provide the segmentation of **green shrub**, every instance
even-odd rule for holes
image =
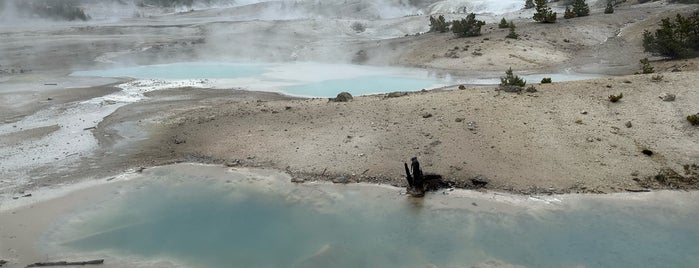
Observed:
[[[654,54],[672,58],[687,58],[697,56],[699,49],[699,10],[686,18],[678,13],[674,21],[669,18],[661,19],[660,28],[653,33],[647,30],[643,34],[643,47],[646,52],[650,52]]]
[[[614,12],[614,7],[612,3],[610,2],[609,2],[606,7],[604,11],[604,14],[613,14]]]
[[[17,1],[15,4],[19,11],[37,15],[43,18],[46,18],[60,20],[67,20],[71,21],[78,20],[86,21],[90,19],[90,16],[86,14],[84,10],[79,6],[80,2],[76,0],[53,1],[49,0],[36,0],[34,1]]]
[[[481,33],[481,27],[486,24],[484,21],[480,21],[475,19],[475,14],[470,12],[465,19],[451,21],[452,26],[451,28],[453,33],[458,37],[468,37],[479,36]]]
[[[511,86],[518,87],[525,87],[526,85],[526,81],[525,81],[521,78],[518,76],[513,74],[512,68],[509,68],[506,72],[506,76],[500,78],[501,80],[500,87],[513,87]]]
[[[649,60],[646,58],[640,60],[641,68],[643,74],[647,74],[654,73],[654,67],[650,65]]]
[[[697,114],[687,116],[687,121],[688,121],[694,126],[699,125],[699,113]]]
[[[510,22],[509,25],[509,32],[506,38],[514,39],[518,39],[519,36],[515,31],[516,28],[513,22]]]
[[[572,6],[573,4],[573,8],[572,10],[576,15],[578,17],[588,16],[590,12],[589,5],[584,1],[586,0],[574,0]]]
[[[575,14],[570,8],[571,7],[567,6],[566,7],[564,14],[564,18],[567,19],[575,18],[576,15]]]
[[[615,103],[619,101],[619,100],[623,98],[623,93],[618,94],[620,95],[610,95],[608,98],[610,102]]]
[[[450,30],[449,29],[450,24],[446,22],[444,17],[443,15],[439,15],[437,19],[432,16],[430,16],[430,32],[437,32],[444,33]]]
[[[547,23],[555,23],[556,21],[557,13],[552,11],[550,7],[547,6],[546,0],[535,0],[536,8],[536,12],[533,16],[533,19],[538,22]]]
[[[528,9],[530,9],[535,7],[535,5],[533,0],[525,0],[525,7],[523,8]]]
[[[509,27],[509,23],[507,22],[505,18],[502,18],[499,24],[498,23],[498,28],[507,28]]]
[[[550,78],[542,78],[541,83],[544,84],[548,83],[552,83],[552,79]]]

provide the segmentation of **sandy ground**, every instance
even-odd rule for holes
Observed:
[[[378,183],[404,186],[402,163],[417,155],[426,171],[440,174],[456,187],[473,188],[470,179],[481,176],[491,181],[484,189],[522,194],[575,193],[603,193],[660,189],[697,189],[699,179],[691,164],[699,164],[699,129],[685,121],[687,115],[699,113],[699,59],[668,61],[650,57],[662,81],[653,81],[653,75],[631,75],[639,69],[638,60],[646,56],[640,44],[642,31],[657,24],[660,18],[697,8],[660,1],[639,5],[629,2],[617,8],[614,15],[603,15],[600,8],[593,8],[593,15],[547,25],[531,22],[529,10],[504,15],[517,24],[520,40],[505,40],[507,31],[494,27],[500,16],[489,16],[481,37],[457,39],[450,34],[425,33],[428,19],[421,15],[382,20],[351,19],[335,20],[303,19],[284,21],[231,21],[211,18],[208,11],[89,24],[61,23],[0,27],[0,147],[0,200],[34,200],[36,196],[22,197],[52,186],[113,177],[128,171],[179,162],[217,163],[232,166],[268,167],[289,172],[294,179]],[[535,85],[539,92],[518,94],[497,91],[495,86],[455,88],[413,93],[400,97],[364,96],[347,103],[334,103],[324,99],[297,99],[271,93],[241,91],[234,86],[228,89],[181,88],[149,92],[143,101],[131,103],[101,102],[93,108],[107,116],[80,123],[81,116],[62,122],[78,105],[119,91],[118,85],[129,79],[82,78],[67,76],[71,71],[125,65],[189,61],[223,61],[232,60],[348,62],[430,68],[438,73],[471,74],[498,76],[511,66],[518,74],[569,71],[620,75],[593,80]],[[368,27],[364,32],[355,32],[350,26],[357,21]],[[624,97],[619,103],[609,103],[607,96],[622,93]],[[678,96],[674,102],[665,102],[658,97],[668,93]],[[82,139],[56,140],[64,131]],[[233,9],[216,12],[217,17],[242,12]],[[643,155],[642,150],[652,150],[653,156]]]

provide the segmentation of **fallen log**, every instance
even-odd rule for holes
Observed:
[[[84,261],[74,262],[61,261],[55,262],[39,262],[26,266],[27,268],[32,267],[38,267],[59,266],[66,266],[87,265],[100,265],[104,263],[104,259],[101,259],[97,260]]]

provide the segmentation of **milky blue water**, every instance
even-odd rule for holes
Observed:
[[[73,72],[74,76],[129,77],[143,79],[161,79],[176,80],[199,79],[225,79],[230,83],[229,87],[239,87],[259,91],[275,91],[294,96],[311,97],[334,97],[339,93],[344,91],[356,96],[391,92],[396,91],[416,91],[424,89],[429,89],[458,84],[495,85],[500,83],[499,77],[466,77],[436,76],[423,69],[384,67],[377,67],[343,64],[299,63],[273,64],[233,63],[202,63],[191,62],[185,63],[140,66]],[[572,73],[556,73],[552,74],[534,74],[521,76],[531,84],[538,83],[545,77],[552,78],[553,82],[558,82],[597,78],[601,75]]]
[[[290,95],[308,97],[334,97],[339,93],[344,91],[356,95],[361,95],[399,91],[414,91],[439,87],[449,84],[447,79],[430,76],[426,70],[403,68],[387,68],[342,64],[295,63],[283,64],[243,64],[221,63],[173,63],[175,64],[152,65],[116,68],[99,70],[78,71],[71,74],[75,76],[116,77],[127,77],[143,79],[164,79],[175,80],[198,79],[228,79],[231,87],[242,87],[250,90],[269,91],[277,91]]]
[[[426,267],[431,264],[440,267],[467,267],[486,262],[534,267],[699,267],[699,206],[696,194],[684,194],[676,200],[668,193],[661,198],[638,199],[610,198],[582,198],[542,205],[540,201],[494,202],[490,198],[435,194],[423,199],[412,199],[400,194],[399,189],[357,185],[338,186],[322,184],[291,185],[287,177],[225,171],[221,168],[183,165],[146,171],[130,189],[71,219],[82,219],[60,225],[52,238],[63,251],[67,249],[79,252],[106,252],[124,258],[173,260],[188,267]]]

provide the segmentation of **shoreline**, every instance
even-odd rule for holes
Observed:
[[[43,261],[102,259],[106,260],[104,267],[120,267],[124,265],[139,267],[178,267],[170,260],[164,259],[154,260],[106,252],[96,252],[89,254],[81,254],[49,251],[44,245],[47,233],[52,232],[52,227],[83,211],[123,195],[138,185],[151,182],[147,178],[149,172],[163,169],[168,170],[182,169],[197,173],[192,167],[201,167],[204,175],[214,171],[216,175],[211,180],[222,182],[229,176],[236,174],[247,174],[257,179],[253,182],[240,182],[269,186],[295,189],[299,187],[313,189],[317,187],[341,190],[348,186],[356,190],[367,189],[361,192],[384,195],[398,193],[395,198],[405,198],[405,202],[414,203],[424,209],[462,209],[474,212],[493,213],[518,213],[542,210],[548,211],[575,210],[579,201],[590,200],[625,202],[629,205],[636,204],[640,201],[651,203],[660,208],[667,207],[676,207],[673,200],[677,200],[681,204],[699,197],[699,191],[678,192],[665,190],[648,193],[614,193],[606,195],[588,194],[569,194],[537,196],[529,196],[493,191],[478,191],[459,189],[430,192],[423,198],[414,198],[406,195],[404,189],[387,185],[365,183],[347,184],[338,184],[326,181],[297,184],[290,181],[291,176],[281,171],[262,168],[232,168],[220,165],[211,165],[191,163],[182,163],[165,166],[148,167],[143,174],[135,172],[122,174],[116,178],[104,178],[42,189],[31,197],[17,200],[3,200],[0,215],[4,219],[0,229],[0,241],[3,246],[0,259],[10,261],[9,267],[23,267],[34,262]],[[293,193],[273,189],[283,196]]]

